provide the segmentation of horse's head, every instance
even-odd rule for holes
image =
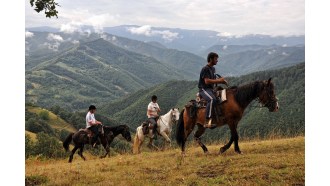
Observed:
[[[130,142],[131,140],[131,135],[129,129],[130,128],[126,125],[123,125],[123,130],[121,131],[121,135],[128,141]]]
[[[276,97],[274,89],[274,85],[271,81],[271,79],[270,77],[268,81],[264,81],[263,84],[262,89],[259,95],[259,100],[262,105],[268,108],[270,112],[274,112],[278,111],[279,107],[278,100]]]
[[[179,108],[172,108],[171,111],[171,119],[173,123],[176,123],[179,119],[180,113]]]

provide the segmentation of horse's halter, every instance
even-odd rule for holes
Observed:
[[[172,123],[175,123],[176,121],[176,117],[175,110],[172,110],[171,113],[171,119]]]
[[[271,94],[271,86],[269,85],[264,85],[264,88],[267,94],[265,95],[267,95],[267,99],[265,103],[262,102],[264,101],[260,99],[260,96],[256,98],[257,100],[261,105],[261,107],[267,107],[269,109],[275,109],[278,99],[277,100],[276,96]]]

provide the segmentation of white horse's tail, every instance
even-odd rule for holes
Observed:
[[[140,140],[138,134],[139,133],[138,130],[139,126],[136,131],[136,133],[134,139],[133,150],[133,154],[138,154],[139,153],[140,143],[141,145]]]

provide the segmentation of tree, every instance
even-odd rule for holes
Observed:
[[[52,16],[56,16],[57,19],[58,17],[57,15],[58,11],[56,10],[56,6],[61,6],[53,0],[30,0],[31,7],[35,6],[34,10],[39,13],[39,12],[44,10],[47,18],[48,17],[51,18]]]

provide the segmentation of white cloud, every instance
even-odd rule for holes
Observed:
[[[217,35],[217,36],[222,37],[226,37],[231,38],[233,35],[231,33],[227,32],[219,32]]]
[[[168,30],[159,30],[151,29],[153,28],[149,25],[143,25],[145,26],[137,27],[128,27],[127,30],[133,34],[140,35],[144,35],[149,37],[151,36],[155,36],[159,35],[166,41],[170,41],[168,42],[175,40],[173,39],[177,39],[179,34],[174,32],[172,32]]]
[[[72,43],[74,44],[78,44],[81,43],[77,40],[73,40]]]
[[[81,23],[73,22],[65,24],[63,24],[61,26],[60,31],[66,33],[82,32],[81,27]]]
[[[56,52],[56,50],[57,52],[60,45],[60,43],[59,42],[51,43],[46,42],[42,45],[47,46],[47,48]]]
[[[47,40],[52,41],[54,41],[63,42],[63,38],[59,35],[51,33],[49,35],[48,33]]]
[[[152,35],[151,32],[151,26],[149,25],[143,25],[145,26],[137,27],[130,27],[126,29],[133,34],[140,35],[150,36]]]
[[[27,31],[25,33],[25,38],[29,38],[34,36],[34,33]]]

